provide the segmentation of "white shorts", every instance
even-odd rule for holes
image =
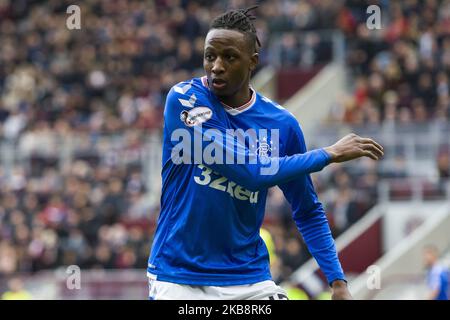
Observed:
[[[203,286],[179,284],[161,281],[149,278],[149,299],[152,300],[288,300],[285,290],[278,286],[272,281],[269,280],[247,285],[221,286]]]

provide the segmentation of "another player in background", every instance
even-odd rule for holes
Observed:
[[[257,66],[259,41],[249,13],[250,9],[244,10],[231,10],[213,20],[205,41],[204,60],[205,76],[177,84],[170,91],[167,97],[164,116],[165,122],[164,129],[161,210],[147,269],[150,285],[150,299],[286,299],[286,292],[272,281],[269,264],[269,253],[259,233],[263,220],[267,193],[270,186],[279,186],[292,207],[294,219],[310,252],[318,262],[332,289],[333,299],[351,299],[322,204],[318,200],[309,173],[320,171],[331,162],[342,162],[366,156],[376,160],[383,156],[383,148],[371,139],[350,134],[328,148],[307,151],[301,127],[293,115],[276,103],[256,92],[250,85],[250,76]],[[195,163],[196,153],[203,154],[212,144],[216,155],[222,152],[234,159],[241,155],[256,158],[256,163]],[[268,136],[256,141],[250,138],[239,145],[239,137],[231,135],[229,130],[252,130],[268,130]],[[262,174],[263,170],[274,166],[278,168],[269,174]],[[238,143],[237,147],[230,147],[225,141]],[[180,149],[181,141],[190,147]]]
[[[12,277],[8,282],[8,290],[1,295],[1,299],[4,300],[30,300],[32,299],[32,295],[24,288],[24,285],[23,280],[18,277]]]
[[[423,251],[423,255],[424,263],[427,269],[427,279],[426,279],[429,290],[427,297],[430,300],[448,300],[449,294],[449,268],[443,265],[438,262],[439,255],[437,247],[433,245],[427,245]]]

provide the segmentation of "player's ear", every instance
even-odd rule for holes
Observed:
[[[250,71],[254,71],[256,68],[258,64],[259,60],[259,54],[257,53],[253,53],[250,59]]]

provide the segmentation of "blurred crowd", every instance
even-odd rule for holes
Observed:
[[[84,268],[145,268],[158,209],[150,192],[145,168],[146,154],[154,152],[147,143],[149,136],[160,133],[165,96],[171,86],[180,81],[202,74],[203,39],[212,18],[231,8],[251,6],[256,1],[238,0],[223,1],[189,0],[89,0],[81,2],[81,30],[66,29],[67,8],[73,1],[2,0],[0,7],[0,144],[9,148],[0,150],[0,275],[36,271],[74,264]],[[450,1],[409,1],[389,4],[385,1],[378,2],[389,16],[382,15],[390,27],[369,33],[365,26],[365,9],[356,1],[309,0],[305,1],[260,1],[255,23],[262,46],[260,53],[260,68],[267,64],[289,67],[307,67],[328,59],[329,51],[313,32],[303,39],[293,36],[300,31],[338,28],[346,34],[348,63],[357,80],[353,93],[335,105],[331,117],[333,121],[355,124],[391,121],[406,123],[449,118],[448,80],[450,64],[450,40],[447,36],[450,16]],[[343,166],[330,167],[327,174],[313,175],[318,194],[327,212],[334,236],[339,235],[362,216],[376,201],[378,171],[371,161],[364,161],[353,171]],[[280,283],[310,257],[291,218],[291,210],[278,189],[271,189],[267,206],[266,226],[273,236],[277,261],[274,267],[274,276]],[[442,174],[449,175],[448,156],[440,159]]]
[[[449,79],[450,73],[450,0],[409,0],[396,2],[378,1],[371,1],[371,4],[378,4],[381,9],[381,29],[369,30],[366,24],[368,15],[364,12],[368,4],[364,1],[347,1],[346,7],[342,9],[338,24],[347,37],[347,62],[355,79],[353,92],[339,101],[332,115],[332,119],[356,125],[377,125],[395,122],[400,125],[421,124],[431,121],[440,122],[448,122],[450,117]]]
[[[449,133],[450,113],[449,79],[450,75],[450,0],[367,1],[346,0],[337,20],[337,26],[346,35],[346,60],[353,86],[348,94],[345,94],[333,105],[327,124],[349,125],[353,127],[379,131],[383,128],[395,128],[417,134],[411,137],[420,158],[421,147],[423,153],[434,159],[435,175],[428,171],[427,178],[439,180],[437,186],[425,185],[426,192],[437,195],[445,193],[446,182],[450,176],[450,141],[445,136]],[[412,174],[406,170],[407,154],[404,148],[391,148],[386,150],[388,154],[395,157],[388,171],[375,170],[376,180],[383,178],[402,178]],[[381,29],[368,29],[367,22],[369,15],[366,11],[367,5],[377,4],[380,9]],[[443,133],[444,140],[431,149],[431,141],[417,140],[423,127]],[[399,183],[399,194],[411,192],[411,183]],[[414,170],[419,174],[421,168],[417,166]],[[426,151],[427,143],[432,152]]]

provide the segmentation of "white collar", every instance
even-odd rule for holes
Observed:
[[[220,102],[224,108],[226,112],[234,116],[242,113],[248,110],[253,106],[256,101],[256,93],[254,89],[250,86],[250,89],[252,93],[250,100],[246,103],[240,106],[235,108],[231,107],[226,104],[222,102]],[[205,87],[209,89],[209,88],[206,75],[201,78],[202,83]]]

